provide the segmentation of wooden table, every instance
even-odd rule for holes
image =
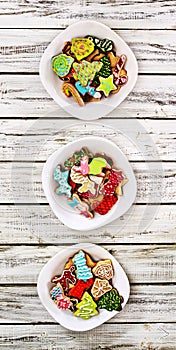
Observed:
[[[99,350],[128,349],[143,350],[176,350],[176,318],[175,295],[176,270],[174,265],[176,252],[174,227],[175,221],[174,155],[174,127],[176,84],[175,76],[174,21],[175,1],[137,1],[76,0],[72,2],[68,0],[52,1],[23,0],[13,1],[2,0],[0,14],[0,39],[1,43],[0,68],[1,95],[0,118],[1,129],[0,138],[1,161],[0,192],[1,227],[0,234],[1,245],[0,274],[0,334],[0,348],[5,349],[33,350],[37,349],[48,350]],[[49,96],[40,82],[38,71],[39,61],[44,50],[52,39],[68,25],[78,19],[96,19],[110,26],[126,41],[133,50],[139,63],[139,76],[136,86],[124,102],[106,118],[101,119],[98,128],[82,123],[68,116]],[[76,137],[90,133],[98,134],[115,140],[126,154],[135,172],[138,184],[137,199],[132,208],[124,216],[107,226],[87,233],[69,230],[57,220],[47,202],[41,186],[41,173],[43,165],[49,155],[56,149]],[[100,244],[110,251],[122,265],[129,277],[131,285],[131,293],[129,302],[123,311],[105,324],[91,331],[83,333],[70,332],[56,324],[41,304],[37,294],[36,283],[40,268],[63,246],[79,242],[92,242]]]

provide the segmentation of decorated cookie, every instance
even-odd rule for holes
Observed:
[[[96,192],[95,186],[94,182],[89,179],[88,176],[84,176],[79,172],[75,171],[72,167],[71,171],[70,176],[72,180],[73,181],[77,184],[79,184],[82,186],[78,188],[78,192],[82,193],[85,192],[89,191],[93,194],[97,193]]]
[[[105,309],[109,311],[113,311],[113,310],[117,311],[121,311],[122,309],[123,297],[119,295],[118,291],[114,288],[112,289],[101,297],[97,302],[97,304],[100,309]]]
[[[63,310],[67,310],[71,308],[70,307],[72,306],[72,303],[69,298],[65,296],[63,297],[64,296],[59,296],[58,298],[57,296],[57,300],[56,303],[58,308]]]
[[[76,305],[77,309],[74,313],[75,316],[80,317],[85,320],[86,320],[94,316],[98,315],[98,312],[96,308],[97,308],[97,304],[96,304],[91,296],[88,292],[85,292],[83,295],[81,302],[80,302]]]
[[[101,202],[94,208],[94,211],[100,214],[100,215],[104,215],[108,213],[112,208],[117,201],[119,199],[115,196],[105,196]]]
[[[99,48],[102,52],[106,53],[112,51],[113,49],[113,43],[110,39],[104,38],[106,39],[100,39],[96,37],[88,35],[87,38],[93,42],[95,46]]]
[[[112,171],[110,172],[108,181],[105,183],[101,190],[101,193],[107,196],[113,196],[115,192],[116,187],[125,179],[123,174],[121,170],[118,170],[112,169]]]
[[[88,160],[89,160],[87,156],[83,156],[80,161],[80,165],[78,166],[75,165],[73,168],[77,173],[77,171],[79,172],[83,175],[87,175],[89,171]]]
[[[108,280],[112,279],[113,275],[113,270],[111,260],[101,260],[99,261],[98,261],[94,268],[92,270],[93,274],[99,278],[103,279],[107,279]]]
[[[91,54],[94,50],[94,44],[91,39],[85,38],[73,38],[71,42],[71,52],[75,55],[77,60],[79,61]]]
[[[58,284],[52,288],[50,292],[51,297],[55,302],[57,299],[57,297],[59,297],[63,295],[64,294],[62,286],[60,283],[56,283]]]
[[[56,194],[65,194],[66,196],[70,198],[71,196],[71,187],[68,183],[68,174],[69,174],[67,170],[66,171],[62,171],[60,165],[59,165],[55,168],[54,173],[54,180],[58,182],[59,183],[59,187],[56,190]]]
[[[84,106],[84,102],[81,96],[78,91],[71,83],[67,82],[65,82],[62,86],[62,90],[67,97],[70,97],[72,95],[76,101],[80,106]]]
[[[68,204],[73,208],[79,211],[80,214],[83,215],[87,218],[92,218],[93,216],[93,215],[90,211],[89,205],[85,202],[81,200],[77,194],[73,194],[72,199],[73,200],[68,200]]]
[[[74,58],[70,57],[72,56],[68,56],[65,54],[59,54],[59,55],[54,57],[52,60],[52,68],[57,75],[61,78],[67,76],[71,68],[73,61],[74,63]]]
[[[104,57],[100,59],[100,62],[104,63],[103,64],[103,65],[98,74],[102,77],[105,78],[109,77],[112,73],[110,59],[109,61],[108,57],[104,56]]]
[[[68,295],[71,297],[78,298],[80,300],[84,292],[90,288],[93,284],[94,281],[93,278],[88,279],[85,283],[83,280],[78,280],[76,284],[73,288],[71,288]]]
[[[100,297],[112,289],[112,287],[108,281],[108,280],[96,278],[92,287],[91,292],[92,295],[95,300],[99,299]]]
[[[95,75],[101,68],[103,64],[100,62],[96,61],[91,63],[87,61],[83,60],[80,64],[75,62],[73,64],[74,71],[73,76],[75,80],[80,82],[80,83],[84,88],[89,82],[89,81],[93,80],[93,79]]]
[[[75,84],[75,86],[81,95],[86,96],[84,95],[88,93],[91,97],[92,95],[95,99],[97,98],[101,98],[101,94],[95,90],[95,88],[90,86],[91,84],[90,80],[87,85],[88,86],[82,86],[80,82],[81,81],[77,81]]]
[[[83,147],[80,151],[73,153],[71,157],[67,159],[64,163],[64,166],[70,169],[75,165],[79,165],[82,158],[83,157],[87,156],[88,154],[87,150],[84,148]]]
[[[111,91],[116,90],[116,85],[114,85],[113,80],[113,74],[112,74],[107,78],[100,77],[99,76],[100,84],[96,89],[98,91],[102,91],[106,97],[108,97]]]
[[[54,277],[51,281],[52,283],[56,283],[56,284],[60,283],[63,288],[64,291],[68,291],[69,287],[69,283],[71,283],[75,285],[76,283],[76,277],[74,272],[75,270],[75,266],[72,266],[68,269],[63,271],[62,275],[59,278],[58,276]]]
[[[80,250],[73,258],[74,265],[76,266],[76,275],[78,280],[83,280],[85,282],[89,279],[93,277],[93,275],[91,271],[91,268],[88,267],[86,261],[85,254],[86,253]]]
[[[89,174],[91,175],[95,175],[104,176],[104,173],[102,171],[103,168],[110,168],[109,164],[107,162],[104,158],[98,157],[94,158],[93,158],[89,165]]]
[[[127,81],[128,79],[127,74],[125,70],[124,69],[122,73],[122,68],[123,68],[126,62],[126,57],[125,55],[121,55],[117,64],[116,65],[116,66],[113,72],[114,79],[114,83],[118,88],[119,84],[120,86],[124,85]]]

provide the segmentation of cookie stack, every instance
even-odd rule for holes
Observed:
[[[99,314],[99,309],[105,309],[109,311],[119,311],[122,309],[123,297],[119,295],[119,292],[114,288],[112,283],[113,273],[113,267],[110,259],[100,260],[96,262],[92,260],[91,256],[80,249],[74,256],[69,258],[65,265],[62,275],[53,277],[51,282],[55,284],[55,285],[50,292],[51,297],[57,305],[58,308],[64,310],[69,310],[73,312],[74,316],[80,317],[85,320],[90,318]]]
[[[107,214],[118,200],[118,196],[122,196],[122,188],[127,181],[122,171],[114,168],[112,159],[104,154],[91,154],[85,147],[80,150],[72,154],[70,158],[66,159],[63,167],[59,164],[54,171],[54,179],[59,185],[54,192],[59,195],[65,195],[69,206],[80,214],[85,216],[87,218],[93,218],[96,213],[103,215]]]
[[[68,97],[73,96],[78,104],[83,107],[86,102],[96,101],[100,101],[102,97],[107,97],[111,94],[117,93],[120,89],[128,80],[127,72],[124,68],[127,58],[125,55],[117,56],[116,53],[113,42],[107,38],[101,39],[89,35],[81,38],[72,38],[72,40],[65,43],[62,51],[63,52],[52,58],[52,69],[58,76],[58,77],[64,81],[62,88],[63,93]]]

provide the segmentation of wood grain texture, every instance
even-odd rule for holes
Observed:
[[[43,164],[35,162],[31,163],[25,162],[27,163],[19,162],[7,163],[5,162],[1,164],[0,175],[1,173],[0,182],[0,203],[47,203],[42,187],[41,181],[41,177],[43,166]],[[161,202],[165,204],[168,203],[174,203],[176,200],[175,196],[176,192],[174,191],[175,187],[175,163],[163,163],[161,170],[159,163],[138,163],[131,163],[133,169],[137,180],[137,192],[136,203],[154,203],[158,204]]]
[[[82,137],[89,136],[99,136],[113,141],[126,155],[130,161],[146,160],[147,161],[157,161],[162,160],[167,161],[171,161],[175,160],[175,151],[174,147],[176,135],[175,128],[175,122],[172,120],[162,120],[159,122],[156,120],[137,120],[133,119],[125,123],[123,119],[117,120],[113,120],[106,119],[92,123],[69,120],[54,119],[28,120],[21,119],[16,120],[6,119],[0,119],[0,160],[7,161],[45,161],[52,153],[68,143]]]
[[[24,118],[31,117],[48,117],[54,115],[60,118],[68,117],[67,113],[60,108],[49,96],[42,85],[39,76],[33,75],[7,75],[9,74],[0,76],[0,93],[1,99],[0,101],[1,117],[5,118],[12,117]],[[134,90],[129,94],[127,98],[120,106],[110,113],[108,117],[131,118],[164,118],[171,118],[175,116],[175,97],[176,93],[175,76],[153,76],[139,76]]]
[[[12,350],[15,346],[20,350],[32,350],[36,349],[45,350],[70,350],[74,349],[85,350],[120,350],[127,350],[131,349],[140,350],[175,350],[176,334],[176,325],[168,323],[169,324],[158,323],[154,324],[150,323],[140,324],[105,324],[91,331],[85,332],[72,332],[65,329],[58,325],[8,325],[0,326],[0,330],[1,334],[0,339],[0,345],[2,345],[4,349]]]
[[[144,322],[176,322],[175,292],[175,286],[173,285],[168,286],[154,285],[132,285],[131,288],[130,298],[128,303],[120,314],[109,320],[108,323],[119,323],[123,322],[127,323]],[[0,323],[14,324],[23,323],[41,323],[51,322],[55,323],[54,319],[51,317],[41,303],[38,296],[36,286],[6,286],[0,287],[1,303],[2,306],[0,310]]]
[[[1,244],[55,244],[72,243],[87,242],[87,233],[82,232],[69,229],[56,218],[49,206],[43,205],[35,206],[37,205],[1,205],[0,208],[1,226],[0,235],[0,240]],[[95,243],[130,243],[134,244],[137,243],[175,243],[175,205],[147,205],[134,205],[128,212],[108,225],[89,232],[89,240]]]
[[[128,276],[131,283],[164,283],[169,282],[171,283],[176,282],[176,275],[175,262],[176,252],[175,245],[170,245],[168,250],[168,245],[118,245],[114,244],[113,246],[104,246],[118,261],[122,265]],[[50,258],[60,251],[63,247],[55,246],[42,246],[1,246],[0,249],[1,254],[0,269],[0,278],[1,284],[14,283],[18,284],[21,283],[25,284],[36,283],[41,268],[47,263]]]
[[[10,29],[0,29],[0,72],[10,73],[19,72],[28,72],[33,73],[39,71],[39,62],[44,51],[49,44],[58,34],[62,33],[62,30],[28,29],[23,30],[17,29],[12,30]],[[148,31],[144,30],[116,30],[117,34],[124,39],[133,51],[137,59],[140,73],[174,73],[176,69],[175,50],[176,43],[175,32],[171,30],[152,30]]]
[[[75,0],[73,4],[68,0],[60,0],[59,2],[56,0],[49,1],[49,0],[39,2],[36,0],[30,0],[26,2],[25,0],[13,1],[3,0],[1,6],[1,28],[63,28],[77,20],[86,19],[98,20],[114,28],[163,28],[174,28],[175,1],[171,0],[156,1],[150,0],[145,1],[136,0],[132,1],[128,0],[115,1],[115,0],[108,1],[97,0],[96,2],[93,0]]]

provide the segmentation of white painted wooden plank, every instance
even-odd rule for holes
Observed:
[[[33,75],[7,75],[0,75],[0,94],[1,98],[0,103],[1,117],[21,117],[25,118],[30,117],[48,117],[54,115],[61,118],[68,117],[68,114],[51,99],[41,84],[39,76]],[[144,118],[157,118],[159,117],[170,118],[175,116],[175,99],[176,91],[175,76],[139,76],[137,83],[133,91],[129,95],[126,100],[109,115],[109,117],[128,118],[133,118],[137,117]]]
[[[131,349],[140,350],[175,350],[176,334],[176,325],[170,323],[166,324],[162,323],[151,323],[139,324],[106,324],[87,332],[73,332],[65,329],[58,325],[4,325],[0,326],[0,345],[5,349],[11,350],[16,347],[20,350],[32,350],[36,349],[47,350],[71,350],[75,349],[84,350],[96,350],[100,349],[107,350],[127,350]]]
[[[173,285],[168,286],[156,285],[132,285],[131,288],[130,298],[127,305],[125,307],[122,312],[115,317],[109,320],[110,323],[119,323],[123,322],[127,323],[144,322],[176,322],[175,292],[175,286]],[[2,286],[0,289],[1,300],[0,317],[0,323],[8,323],[6,324],[15,323],[33,323],[44,322],[42,323],[51,322],[55,322],[53,319],[42,305],[37,294],[37,290],[35,286]]]
[[[16,162],[12,163],[6,163],[1,163],[0,175],[1,173],[0,182],[0,203],[39,203],[47,203],[41,184],[41,176],[43,164],[35,162],[31,163]],[[175,185],[175,167],[174,163],[163,163],[161,170],[159,163],[131,163],[136,176],[137,182],[137,194],[136,203],[154,203],[158,204],[161,202],[165,204],[168,203],[173,203],[176,201],[175,194],[176,196]]]
[[[132,1],[128,0],[114,1],[115,0],[107,1],[97,0],[96,2],[93,0],[75,0],[74,2],[70,2],[70,0],[50,1],[43,1],[31,0],[27,1],[21,0],[16,2],[12,1],[4,0],[1,3],[1,28],[62,28],[80,19],[84,20],[87,19],[98,20],[114,28],[157,28],[161,29],[170,28],[174,28],[175,0],[154,1],[148,0],[144,2],[137,0]]]
[[[53,213],[50,207],[45,205],[34,206],[32,205],[1,205],[0,208],[1,226],[0,235],[0,240],[1,244],[47,244],[68,243],[79,243],[80,239],[85,242],[87,242],[87,234],[82,232],[69,229],[58,220]],[[173,205],[147,205],[134,205],[126,214],[108,225],[89,232],[89,240],[95,243],[141,243],[175,243],[175,211],[176,207]]]
[[[175,151],[174,147],[176,135],[175,128],[175,121],[171,120],[139,120],[129,120],[128,123],[124,123],[124,120],[105,119],[91,123],[80,122],[71,120],[52,119],[30,120],[19,119],[15,120],[7,119],[0,119],[0,160],[7,161],[13,160],[18,161],[45,161],[55,151],[64,145],[79,138],[91,135],[103,137],[112,141],[117,144],[120,148],[127,156],[129,160],[134,161],[138,160],[155,161],[163,160],[172,161],[175,159]]]
[[[176,282],[176,271],[175,264],[176,252],[175,245],[136,245],[117,245],[116,244],[109,246],[104,246],[118,261],[122,265],[128,276],[131,283],[165,283],[169,282],[171,283]],[[47,263],[50,258],[60,251],[63,247],[55,246],[21,246],[1,246],[0,277],[1,284],[19,284],[36,283],[41,268]],[[80,242],[82,242],[80,234]]]
[[[10,29],[0,29],[0,72],[12,73],[17,72],[39,72],[39,63],[42,55],[45,49],[48,45],[56,36],[62,32],[62,30],[28,29],[23,30],[17,29],[12,30]],[[116,33],[122,37],[129,45],[134,52],[138,61],[140,73],[173,73],[176,71],[175,48],[176,45],[175,32],[171,30],[149,30],[151,31],[143,30],[116,30]]]

